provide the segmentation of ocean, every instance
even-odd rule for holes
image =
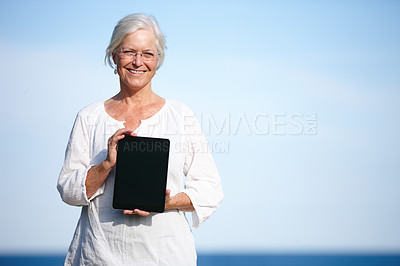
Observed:
[[[289,254],[285,255],[259,254],[198,254],[198,266],[285,266],[400,266],[400,254],[396,255],[293,255]],[[0,266],[52,266],[63,265],[64,255],[0,255]]]

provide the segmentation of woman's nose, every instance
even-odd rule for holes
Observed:
[[[137,66],[141,66],[143,64],[142,57],[140,53],[137,53],[134,58],[133,63],[133,64]]]

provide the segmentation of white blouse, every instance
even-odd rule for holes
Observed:
[[[103,161],[107,155],[107,141],[119,128],[124,128],[123,121],[117,121],[106,113],[103,102],[98,102],[85,107],[77,115],[66,150],[65,159],[58,181],[57,187],[64,202],[76,206],[82,206],[82,212],[65,261],[65,265],[196,265],[196,254],[193,237],[187,220],[183,212],[178,210],[172,210],[161,213],[152,213],[148,216],[126,215],[121,211],[112,208],[115,167],[110,173],[104,183],[89,200],[86,195],[85,180],[89,169]],[[223,195],[219,174],[210,152],[207,142],[201,131],[201,127],[191,110],[181,102],[173,100],[167,100],[163,107],[153,116],[145,120],[141,120],[141,124],[134,132],[139,136],[165,138],[170,139],[170,149],[167,188],[171,190],[171,196],[183,191],[189,196],[195,209],[192,213],[193,227],[197,228],[200,224],[210,217],[222,201]]]

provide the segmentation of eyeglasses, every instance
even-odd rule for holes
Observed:
[[[137,55],[140,55],[143,61],[151,61],[157,58],[159,54],[156,53],[150,50],[150,51],[139,52],[132,50],[125,49],[121,49],[118,53],[121,59],[125,59],[130,60],[136,59]]]

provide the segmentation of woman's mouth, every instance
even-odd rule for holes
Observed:
[[[142,74],[146,71],[141,71],[137,70],[128,69],[129,72],[135,74]]]

